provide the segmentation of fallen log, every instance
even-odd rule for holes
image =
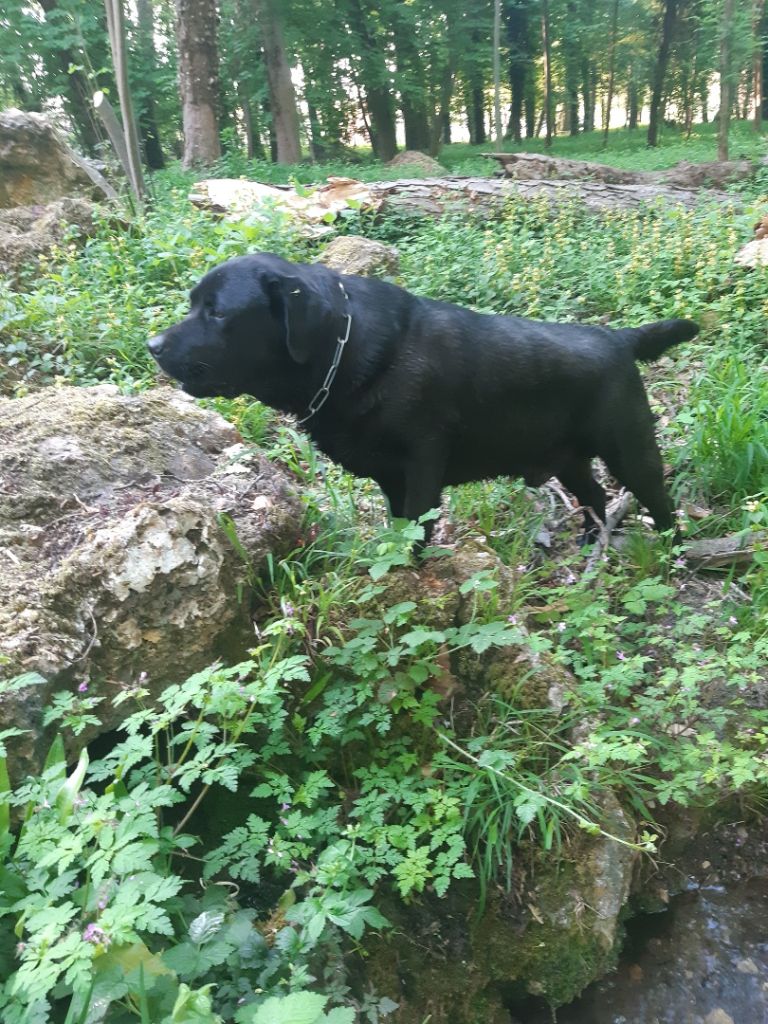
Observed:
[[[195,184],[188,198],[198,208],[227,217],[268,216],[270,209],[287,213],[303,223],[308,234],[317,235],[332,231],[330,224],[342,209],[350,208],[378,211],[386,214],[397,213],[438,216],[456,209],[483,209],[497,207],[512,198],[543,199],[552,203],[579,202],[588,209],[600,212],[621,209],[636,209],[646,204],[661,202],[690,208],[700,201],[700,191],[672,185],[611,183],[603,181],[466,177],[410,178],[369,184],[345,178],[329,178],[326,184],[297,193],[291,186],[276,186],[239,179],[208,179]],[[732,197],[723,192],[707,191],[707,198],[721,202],[736,202]]]
[[[747,530],[721,538],[697,540],[686,544],[683,553],[684,558],[694,569],[706,569],[747,568],[752,562],[757,551],[766,549],[768,542],[768,532]]]
[[[633,171],[614,167],[601,163],[551,157],[543,154],[511,153],[483,153],[484,157],[498,161],[503,175],[516,180],[539,180],[543,179],[593,181],[598,181],[610,184],[670,185],[688,189],[711,188],[720,188],[733,182],[750,178],[755,172],[758,165],[749,160],[704,162],[700,163],[681,162],[671,168],[658,171]]]

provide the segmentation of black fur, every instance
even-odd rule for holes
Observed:
[[[502,475],[519,476],[535,486],[556,475],[583,505],[586,531],[594,529],[590,507],[601,521],[605,519],[605,493],[591,473],[591,459],[599,455],[612,473],[648,509],[660,531],[673,526],[672,506],[665,490],[652,417],[635,360],[656,359],[671,346],[694,337],[699,327],[689,320],[669,320],[632,329],[538,322],[515,317],[482,315],[454,305],[422,298],[380,280],[338,274],[320,265],[295,265],[268,253],[235,258],[210,271],[192,290],[190,315],[148,343],[160,366],[195,397],[248,394],[273,407],[302,417],[323,382],[351,311],[352,330],[327,402],[304,426],[318,447],[352,473],[378,481],[395,516],[416,518],[439,504],[443,487]]]

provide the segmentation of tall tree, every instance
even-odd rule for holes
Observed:
[[[752,21],[754,42],[753,55],[753,90],[754,112],[754,127],[756,131],[760,131],[762,126],[763,96],[764,81],[763,76],[763,57],[764,43],[762,30],[765,8],[765,0],[753,0],[753,17]]]
[[[143,80],[139,88],[134,89],[138,111],[138,121],[144,155],[147,165],[152,169],[163,169],[165,162],[157,121],[155,98],[155,82],[156,61],[154,34],[154,17],[151,0],[136,0],[138,48]]]
[[[280,5],[274,0],[254,0],[254,5],[263,40],[265,66],[268,84],[273,127],[275,133],[278,163],[291,164],[301,160],[300,125],[295,91],[291,77],[291,71],[284,44]]]
[[[529,23],[527,3],[523,0],[508,0],[504,10],[508,58],[508,79],[511,93],[510,116],[507,134],[516,141],[520,141],[522,133],[522,121],[524,100],[527,80],[533,69],[534,54]]]
[[[551,32],[549,0],[541,0],[541,17],[542,43],[544,58],[544,116],[546,128],[545,143],[547,147],[551,146],[554,129],[554,107],[552,91],[552,65]]]
[[[616,65],[616,53],[618,30],[619,0],[613,0],[611,23],[609,51],[609,74],[605,110],[603,142],[603,147],[607,147],[609,136],[610,118],[614,92]]]
[[[368,9],[363,0],[345,0],[345,10],[350,30],[350,36],[357,44],[356,76],[364,93],[364,114],[366,118],[373,151],[378,158],[386,162],[397,153],[395,106],[392,92],[391,75],[387,62],[387,44],[384,37],[385,29],[380,20],[378,11]]]
[[[732,39],[735,0],[722,0],[722,17],[720,29],[720,51],[719,55],[720,91],[720,104],[718,128],[718,160],[727,162],[729,153],[729,131],[733,94]]]
[[[218,105],[218,83],[217,14],[215,0],[176,0],[176,27],[179,63],[179,82],[181,99],[184,140],[183,166],[187,168],[199,165],[209,165],[217,160],[221,154],[217,111]]]
[[[647,137],[647,143],[649,147],[655,147],[658,143],[659,125],[663,115],[662,100],[673,35],[677,18],[678,0],[664,0],[664,8],[660,42],[652,77],[652,90],[649,125]]]

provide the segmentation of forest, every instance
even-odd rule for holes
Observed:
[[[768,15],[761,0],[12,0],[0,10],[0,1020],[6,1024],[753,1024],[768,1015],[768,129]],[[517,325],[532,365],[545,368],[547,334],[619,345],[635,328],[664,320],[673,343],[635,350],[661,459],[652,465],[675,513],[671,530],[627,485],[622,465],[595,458],[590,502],[532,458],[524,478],[472,473],[422,516],[345,460],[345,446],[365,451],[365,420],[335,448],[313,421],[315,405],[330,423],[379,340],[411,337],[400,303],[433,321]],[[182,388],[160,354],[173,326],[203,316],[230,346],[257,309],[230,380]],[[243,318],[200,298],[199,281],[230,273],[250,296],[249,259],[288,268],[289,291],[252,298]],[[325,337],[324,314],[306,317],[325,361],[302,355],[294,295],[320,279],[342,285],[343,311]],[[301,412],[281,407],[269,378],[246,377],[263,348],[309,390]],[[454,402],[475,391],[486,338],[479,327]],[[522,405],[557,422],[578,398],[577,369],[558,406]],[[505,438],[491,430],[470,460],[484,467]],[[386,404],[409,397],[409,377],[376,392]],[[410,369],[441,361],[436,330]],[[454,408],[426,393],[419,401],[446,425]],[[603,434],[617,433],[626,410],[617,404]],[[618,393],[617,361],[598,394]],[[510,409],[520,400],[520,380],[509,378]]]
[[[210,165],[223,154],[243,151],[247,157],[292,165],[304,157],[320,161],[350,157],[355,146],[366,145],[385,163],[402,147],[435,155],[450,141],[489,142],[587,134],[622,126],[643,129],[648,146],[656,146],[666,121],[686,130],[717,117],[723,88],[728,118],[753,119],[758,132],[768,103],[764,94],[766,18],[763,0],[473,0],[469,4],[451,0],[338,0],[184,0],[177,3],[139,0],[126,6],[125,33],[130,57],[128,65],[144,159],[151,170],[182,157],[185,166]],[[56,99],[86,152],[94,156],[106,136],[90,100],[97,89],[116,95],[105,8],[99,0],[47,0],[28,4],[15,0],[1,15],[0,96],[6,104],[35,112]]]

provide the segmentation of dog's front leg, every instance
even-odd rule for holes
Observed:
[[[403,505],[403,514],[406,519],[417,520],[427,512],[440,506],[446,460],[446,454],[442,446],[433,442],[421,444],[408,461],[405,468],[405,499]],[[424,523],[424,542],[417,545],[418,552],[429,542],[434,526],[434,519]]]

